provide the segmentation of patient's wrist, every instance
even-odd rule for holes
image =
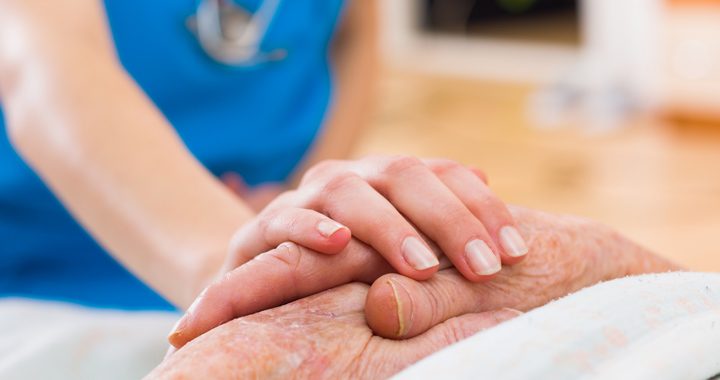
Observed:
[[[518,222],[525,238],[530,242],[531,250],[525,263],[533,268],[533,275],[551,273],[562,276],[552,289],[553,295],[566,294],[600,282],[630,275],[680,270],[681,268],[636,244],[612,229],[600,223],[580,217],[555,215],[513,206],[510,211]],[[552,265],[553,270],[547,269],[546,265]]]
[[[619,248],[615,254],[624,256],[623,265],[621,268],[616,268],[621,270],[615,277],[636,275],[650,273],[660,273],[665,272],[686,270],[683,267],[665,258],[660,256],[637,244],[621,236],[616,232],[612,231],[612,234],[618,236],[617,240],[622,240],[618,244]]]
[[[590,251],[592,265],[596,270],[597,281],[605,281],[627,276],[651,273],[658,273],[682,270],[682,267],[650,251],[610,228],[599,223],[591,222],[596,235],[595,238],[598,243],[598,249]]]

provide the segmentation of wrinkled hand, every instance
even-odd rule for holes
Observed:
[[[169,340],[178,347],[219,325],[236,318],[322,291],[329,282],[338,285],[353,282],[374,283],[368,297],[366,309],[367,321],[379,336],[397,338],[413,337],[450,318],[460,315],[498,309],[506,307],[526,311],[595,283],[627,275],[672,270],[675,266],[641,248],[604,226],[579,218],[558,216],[514,207],[512,212],[531,250],[526,261],[513,267],[506,268],[491,282],[475,284],[467,281],[453,269],[441,271],[428,281],[420,282],[395,274],[380,277],[392,269],[368,247],[354,241],[340,255],[326,256],[292,245],[285,245],[261,255],[227,275],[207,289],[190,309]],[[283,301],[277,304],[259,295],[267,293],[267,283],[275,284],[272,290]]]
[[[419,337],[400,342],[374,336],[364,320],[363,306],[368,290],[367,285],[351,284],[274,309],[230,322],[198,338],[170,357],[147,378],[154,379],[303,378],[312,379],[334,379],[338,378],[371,379],[386,378],[443,347],[518,315],[515,311],[505,310],[476,314],[468,314],[446,321]]]

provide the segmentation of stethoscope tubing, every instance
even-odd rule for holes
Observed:
[[[228,0],[200,0],[197,7],[195,16],[196,36],[201,47],[210,58],[223,65],[234,67],[250,66],[265,62],[274,61],[285,56],[277,52],[267,53],[262,52],[262,42],[276,16],[282,0],[263,0],[254,15]],[[246,21],[241,21],[236,16],[232,21],[236,25],[228,25],[225,13],[229,8],[234,12],[246,12]],[[236,33],[230,36],[224,31],[228,27],[233,27]]]

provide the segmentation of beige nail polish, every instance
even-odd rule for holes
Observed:
[[[524,240],[520,234],[517,229],[511,226],[506,226],[501,229],[499,235],[501,244],[504,250],[509,256],[516,257],[520,257],[526,255],[528,252],[528,248]]]
[[[469,265],[476,274],[484,276],[495,274],[501,270],[501,265],[498,258],[484,241],[480,240],[473,240],[466,245],[466,257]]]
[[[342,229],[346,227],[334,221],[322,219],[317,225],[317,229],[319,233],[323,236],[327,238],[331,237],[333,234]]]
[[[416,237],[409,237],[404,240],[401,248],[404,257],[410,266],[417,270],[424,270],[439,265],[439,261],[433,252],[428,248]]]

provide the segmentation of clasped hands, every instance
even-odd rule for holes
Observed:
[[[226,322],[346,284],[357,282],[371,284],[365,303],[365,319],[376,335],[396,339],[413,338],[446,321],[468,313],[494,312],[512,316],[592,283],[632,272],[630,260],[612,261],[612,252],[641,251],[604,227],[576,218],[561,218],[515,208],[510,209],[492,193],[482,172],[448,160],[422,160],[405,157],[379,157],[353,161],[332,161],[323,163],[308,171],[297,190],[284,193],[267,206],[253,221],[242,226],[232,241],[222,277],[210,285],[191,306],[169,336],[170,343],[177,348]],[[549,229],[543,236],[543,224]],[[606,255],[601,261],[598,251]]]

